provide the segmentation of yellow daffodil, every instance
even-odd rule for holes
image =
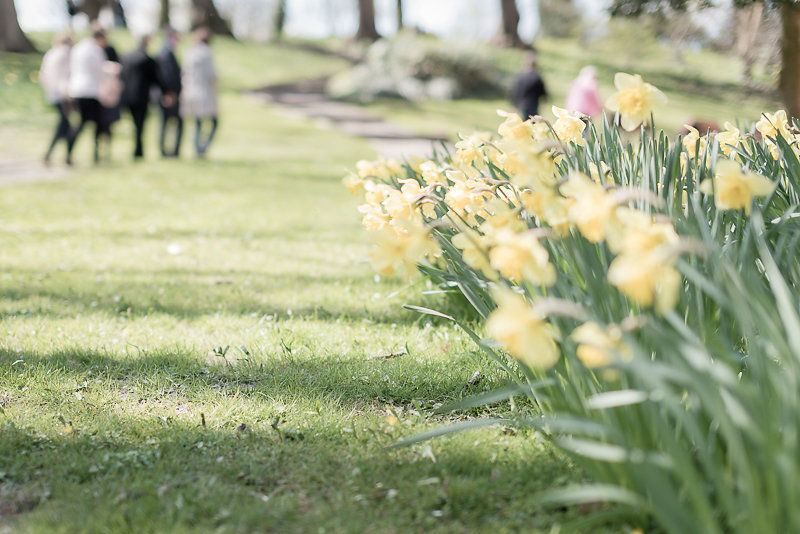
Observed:
[[[529,141],[533,140],[534,132],[534,126],[531,118],[523,121],[520,116],[515,113],[511,113],[501,110],[497,110],[498,115],[505,118],[504,122],[499,126],[498,131],[501,138],[508,140],[525,141]]]
[[[683,137],[683,146],[689,158],[694,159],[700,154],[704,154],[707,146],[707,140],[705,136],[700,136],[699,130],[687,124],[683,126],[690,132]]]
[[[494,198],[484,203],[483,210],[480,214],[484,221],[481,225],[481,230],[485,233],[491,233],[497,230],[504,229],[510,229],[516,231],[520,231],[524,229],[525,225],[523,221],[519,216],[518,210],[512,206],[506,201],[500,198]]]
[[[760,119],[756,124],[756,128],[764,138],[775,139],[779,133],[788,140],[790,134],[789,129],[789,121],[785,110],[779,110],[772,114],[763,113]]]
[[[466,264],[472,268],[482,272],[489,280],[495,280],[499,277],[490,264],[488,256],[488,249],[490,245],[487,238],[479,234],[473,230],[467,228],[452,237],[451,241],[454,246],[462,251],[462,257]]]
[[[532,129],[533,136],[533,140],[537,142],[552,140],[552,133],[547,123],[544,120],[534,121]]]
[[[528,142],[522,142],[514,140],[502,140],[497,143],[502,155],[498,158],[499,166],[509,177],[512,182],[521,187],[530,187],[534,189],[553,186],[557,181],[555,161],[544,144],[532,141]]]
[[[386,198],[394,192],[393,188],[385,184],[377,184],[369,180],[364,180],[364,198],[367,203],[374,206],[380,206]]]
[[[467,221],[471,224],[476,223],[475,216],[482,208],[487,198],[491,197],[491,192],[485,188],[485,186],[479,182],[469,179],[469,180],[454,183],[447,191],[445,195],[445,202],[451,210]]]
[[[719,145],[720,151],[725,155],[729,157],[733,156],[736,152],[741,140],[740,134],[740,130],[732,125],[729,121],[724,124],[724,130],[716,134],[716,139]]]
[[[623,339],[622,331],[616,324],[604,328],[592,321],[588,321],[574,329],[570,336],[578,345],[576,352],[577,357],[586,367],[591,368],[603,367],[609,365],[617,358],[629,359],[631,354]]]
[[[569,231],[570,225],[569,212],[570,206],[574,203],[574,199],[564,197],[559,194],[553,188],[542,188],[541,190],[535,191],[527,190],[522,193],[522,201],[526,211],[551,227],[560,235],[565,235]]]
[[[614,179],[610,167],[604,162],[600,160],[599,166],[593,162],[589,162],[588,165],[591,179],[596,183],[601,184],[614,184]]]
[[[493,245],[489,253],[490,265],[505,277],[513,281],[518,282],[525,280],[537,285],[551,286],[555,281],[556,275],[554,267],[549,261],[549,255],[532,231],[517,233],[509,229],[502,229],[492,235]]]
[[[431,236],[427,228],[419,222],[407,221],[402,226],[385,228],[372,234],[374,239],[374,247],[370,254],[372,265],[376,272],[383,276],[392,276],[396,275],[410,277],[416,272],[416,265],[426,258],[432,258],[440,253],[438,246]]]
[[[487,142],[491,139],[491,134],[484,132],[476,132],[467,137],[463,137],[455,145],[456,150],[454,156],[454,161],[466,167],[472,166],[475,163],[479,163],[483,161],[483,154],[482,149]]]
[[[393,189],[387,196],[383,202],[384,209],[391,219],[401,221],[411,219],[415,211],[414,202],[399,191]]]
[[[388,215],[384,213],[380,206],[376,206],[371,204],[364,204],[357,207],[358,212],[362,214],[362,224],[367,231],[374,232],[382,230],[388,225],[389,221]]]
[[[585,143],[583,136],[583,132],[587,124],[580,118],[580,114],[572,113],[567,110],[553,105],[552,111],[556,118],[553,125],[553,129],[558,137],[563,142],[571,142],[584,147]]]
[[[428,160],[419,164],[419,171],[425,181],[429,185],[446,185],[447,179],[443,168],[435,162]]]
[[[555,328],[547,322],[545,318],[533,309],[523,297],[509,290],[498,290],[493,293],[498,306],[490,315],[487,320],[486,327],[487,333],[508,351],[510,355],[532,368],[546,370],[556,364],[560,356],[559,348],[556,342],[557,332]]]
[[[748,171],[743,171],[739,164],[731,160],[718,160],[716,167],[716,173],[713,180],[705,180],[700,187],[701,191],[706,194],[713,194],[717,208],[721,210],[742,209],[749,214],[751,210],[753,198],[767,195],[774,189],[775,184],[764,176]]]
[[[560,186],[560,190],[566,197],[574,199],[574,203],[569,207],[569,220],[576,225],[581,234],[589,241],[596,243],[605,239],[610,225],[614,222],[616,203],[602,186],[592,181],[583,174],[575,172],[571,174],[567,182]]]
[[[362,160],[356,163],[357,175],[363,179],[374,178],[382,180],[388,180],[395,176],[399,175],[403,173],[403,168],[396,160],[390,159],[382,159],[373,161]]]
[[[342,183],[349,192],[354,195],[360,195],[364,190],[364,180],[355,173],[350,173],[342,179]]]
[[[650,253],[663,246],[674,246],[680,240],[671,223],[667,222],[655,222],[652,216],[644,212],[626,207],[618,207],[615,214],[616,222],[609,233],[608,238],[609,246],[614,253],[645,254]]]
[[[673,309],[678,300],[681,281],[680,274],[665,257],[662,253],[652,252],[648,254],[628,253],[621,254],[615,258],[609,268],[608,277],[610,283],[616,287],[625,295],[640,306],[645,307],[655,306],[656,311],[663,314]]]
[[[620,123],[625,130],[632,131],[648,120],[654,107],[666,103],[666,97],[662,92],[652,85],[643,81],[642,76],[623,73],[616,73],[614,82],[617,92],[607,100],[606,105],[610,110],[618,113],[620,117]]]

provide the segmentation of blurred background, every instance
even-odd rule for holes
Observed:
[[[260,71],[269,82],[268,72],[288,67],[271,61],[258,62],[258,47],[288,46],[311,42],[341,62],[328,64],[320,71],[293,64],[297,79],[336,75],[327,86],[331,96],[355,100],[379,113],[435,133],[469,127],[489,128],[495,120],[494,109],[505,99],[512,75],[521,68],[524,49],[532,45],[539,51],[540,68],[554,104],[562,105],[570,84],[584,65],[596,65],[603,98],[609,94],[614,71],[638,72],[671,96],[670,113],[659,118],[660,126],[676,131],[685,123],[702,123],[715,127],[723,121],[752,120],[763,110],[783,104],[797,113],[799,76],[796,25],[799,18],[792,2],[720,0],[707,1],[655,0],[215,0],[75,0],[71,11],[63,0],[1,0],[0,5],[15,6],[20,28],[43,48],[47,33],[71,28],[80,32],[95,18],[107,25],[127,28],[115,37],[119,42],[156,31],[167,23],[182,32],[202,23],[210,23],[216,33],[230,36],[223,46],[239,46],[230,64],[253,61],[252,80],[223,77],[223,84],[243,83],[242,88],[256,88]],[[475,76],[494,79],[495,88],[473,82]],[[19,43],[5,44],[6,49],[29,48]],[[438,82],[432,87],[420,86],[434,77]],[[6,6],[3,18],[13,16]]]

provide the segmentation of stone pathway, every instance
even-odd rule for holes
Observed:
[[[40,162],[28,160],[15,160],[2,157],[0,160],[0,187],[26,183],[57,180],[63,178],[68,174],[67,170],[60,166],[46,167]]]
[[[367,139],[378,154],[383,157],[399,159],[412,156],[428,156],[446,140],[445,136],[422,136],[403,127],[386,121],[367,112],[360,106],[330,99],[324,91],[326,79],[315,79],[292,84],[276,85],[263,88],[252,93],[256,97],[263,101],[276,106],[288,114],[313,120],[322,126],[336,129],[350,135]]]

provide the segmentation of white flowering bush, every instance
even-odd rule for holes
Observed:
[[[330,79],[327,86],[328,93],[335,98],[364,101],[371,101],[380,97],[400,98],[411,101],[438,100],[450,100],[472,96],[502,95],[505,90],[504,76],[492,63],[491,59],[474,47],[457,46],[428,37],[422,37],[409,33],[402,33],[390,39],[382,39],[370,45],[361,61],[350,69],[341,72]]]
[[[800,230],[800,132],[783,111],[763,115],[753,129],[726,124],[725,131],[705,136],[695,130],[677,140],[642,126],[665,96],[637,76],[617,74],[617,92],[607,104],[624,130],[640,132],[634,142],[626,141],[614,124],[593,125],[582,117],[554,107],[555,122],[506,113],[496,135],[481,133],[461,137],[453,153],[402,164],[392,161],[360,162],[344,184],[365,199],[358,211],[375,244],[371,259],[380,275],[422,276],[471,303],[482,324],[425,308],[409,307],[457,322],[510,374],[512,385],[449,407],[457,411],[518,396],[527,397],[531,408],[510,419],[477,419],[453,428],[496,423],[534,427],[576,458],[592,479],[586,485],[557,489],[531,500],[533,504],[596,502],[598,522],[622,520],[670,532],[800,532],[800,318],[798,297]]]

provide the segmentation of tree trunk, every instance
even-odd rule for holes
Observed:
[[[209,28],[212,33],[232,37],[233,35],[229,25],[221,16],[212,0],[192,0],[191,19],[193,28],[197,28],[203,26]]]
[[[161,0],[160,4],[159,27],[162,28],[166,28],[171,26],[170,5],[170,0]]]
[[[746,82],[752,82],[752,69],[756,60],[757,48],[757,40],[759,36],[763,14],[763,3],[757,2],[745,7],[736,9],[735,44],[735,48],[736,52],[743,64],[743,77]]]
[[[377,31],[375,21],[375,13],[374,0],[358,0],[359,18],[359,23],[357,32],[355,37],[359,40],[365,40],[374,41],[380,38],[380,36]]]
[[[86,14],[90,21],[93,22],[98,19],[102,10],[107,4],[107,0],[83,0],[77,8],[77,11]]]
[[[787,2],[782,5],[782,61],[780,77],[780,90],[790,116],[800,117],[800,6],[792,5]]]
[[[287,13],[287,0],[277,0],[273,21],[273,38],[275,41],[279,41],[283,38]]]
[[[5,51],[22,53],[37,52],[34,46],[19,26],[14,0],[0,0],[0,50]]]
[[[403,7],[403,0],[397,0],[396,3],[397,28],[398,32],[403,30],[404,26]]]
[[[120,0],[114,0],[111,5],[112,11],[114,18],[114,26],[122,28],[128,28],[126,15],[124,9]]]
[[[520,19],[520,15],[517,7],[516,0],[500,0],[501,8],[501,26],[495,41],[500,46],[523,48],[526,47],[519,35],[518,30]]]

